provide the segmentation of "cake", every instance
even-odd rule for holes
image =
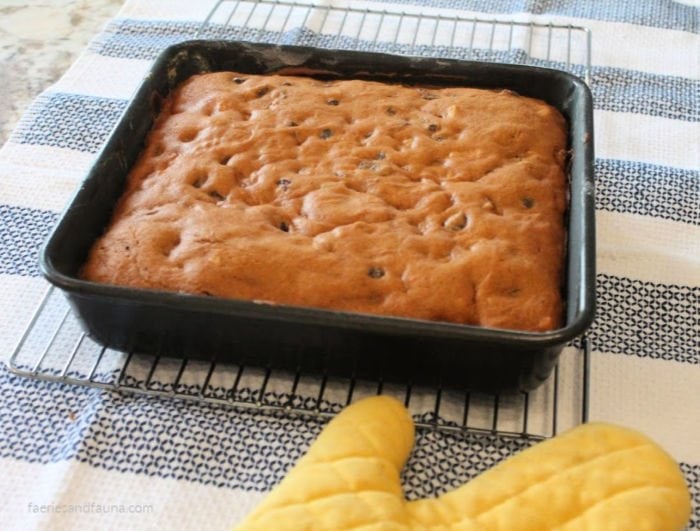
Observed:
[[[400,85],[366,80],[323,80],[302,76],[218,72],[193,76],[176,88],[164,102],[142,152],[128,176],[122,196],[103,235],[95,242],[81,271],[82,278],[101,283],[235,299],[529,331],[545,331],[560,327],[562,319],[562,272],[565,249],[564,215],[567,204],[566,154],[567,132],[565,119],[549,104],[505,90]]]

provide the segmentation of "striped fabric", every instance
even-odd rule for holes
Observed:
[[[665,0],[642,2],[600,2],[591,0],[376,0],[351,4],[388,11],[505,18],[522,22],[569,24],[589,27],[593,35],[591,86],[595,98],[598,312],[590,334],[595,349],[591,362],[590,417],[640,429],[661,443],[681,464],[695,499],[690,529],[700,528],[700,281],[700,9],[689,4]],[[322,423],[150,398],[132,398],[98,390],[37,382],[12,376],[3,365],[0,369],[0,488],[3,495],[2,529],[77,528],[226,528],[241,518],[279,480],[322,428]],[[60,81],[35,100],[0,154],[0,356],[7,360],[46,288],[37,268],[37,250],[99,151],[154,58],[167,45],[191,38],[215,2],[130,0]],[[422,432],[403,480],[409,498],[440,494],[531,444],[528,440],[495,436],[461,436]],[[539,64],[556,68],[566,66],[561,57],[549,62],[518,45],[511,50],[471,50],[459,43],[374,39],[348,26],[342,39],[294,26],[281,35],[243,26],[235,19],[230,27],[211,26],[202,37],[255,39],[390,52]],[[87,503],[124,505],[125,512],[85,515],[74,506]],[[60,513],[33,510],[44,503],[74,508]],[[583,63],[578,57],[571,69],[583,76]]]

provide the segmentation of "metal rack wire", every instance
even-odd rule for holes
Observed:
[[[547,66],[566,70],[581,76],[590,84],[591,46],[592,33],[587,28],[579,26],[465,16],[454,10],[434,9],[430,12],[421,11],[415,6],[407,6],[401,11],[379,10],[375,4],[361,2],[324,4],[295,0],[218,0],[196,33],[197,38],[237,38],[252,41],[305,44],[336,49],[357,49],[371,51],[382,51],[406,55],[419,55]]]
[[[62,295],[50,287],[8,363],[10,372],[29,378],[174,399],[194,400],[216,405],[263,410],[276,413],[330,417],[357,398],[374,394],[390,394],[402,400],[412,412],[418,428],[462,433],[466,431],[536,439],[545,438],[588,419],[589,342],[585,337],[566,348],[551,378],[535,391],[513,395],[487,395],[451,389],[415,387],[410,383],[398,384],[381,381],[363,381],[351,375],[346,379],[217,363],[167,358],[159,355],[120,352],[104,348],[86,336]],[[563,68],[590,80],[590,31],[581,27],[468,17],[457,14],[377,10],[370,7],[323,5],[307,2],[279,0],[219,0],[195,34],[198,38],[257,40],[279,43],[291,42],[331,48],[347,48],[384,51],[394,53],[533,64]]]
[[[353,377],[339,378],[273,370],[218,363],[213,359],[207,362],[111,350],[98,345],[84,333],[62,294],[50,287],[8,363],[9,370],[15,374],[36,379],[169,398],[201,401],[212,404],[273,412],[331,417],[346,405],[363,396],[387,394],[402,400],[411,411],[419,428],[455,432],[469,431],[539,439],[555,435],[562,427],[570,427],[587,420],[589,344],[585,337],[579,347],[568,347],[549,381],[533,392],[514,395],[487,395],[451,389],[415,387],[411,383],[399,384],[379,380],[370,382]]]

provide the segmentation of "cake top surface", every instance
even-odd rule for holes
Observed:
[[[104,282],[209,295],[525,330],[546,330],[558,327],[561,317],[561,284],[564,238],[566,129],[563,117],[546,103],[509,92],[452,87],[444,88],[413,87],[358,80],[326,81],[303,77],[222,72],[193,76],[170,95],[131,174],[110,226],[92,250],[82,273],[86,278]]]

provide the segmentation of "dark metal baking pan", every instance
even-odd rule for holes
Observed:
[[[538,68],[441,59],[400,57],[391,55],[235,42],[190,41],[167,48],[153,65],[77,193],[61,217],[41,254],[41,268],[48,280],[63,290],[86,331],[98,342],[120,350],[284,368],[435,385],[466,387],[491,393],[535,388],[549,375],[563,347],[588,327],[594,315],[594,233],[592,107],[590,91],[581,80],[565,72]],[[123,190],[127,175],[143,147],[145,138],[159,110],[159,102],[178,84],[196,73],[230,70],[246,73],[268,73],[290,66],[332,78],[358,78],[407,83],[508,89],[546,101],[563,113],[569,124],[570,172],[570,200],[567,218],[568,242],[565,292],[566,308],[565,326],[554,331],[538,333],[491,329],[463,325],[267,304],[97,284],[79,279],[78,272],[93,242],[102,233]]]

